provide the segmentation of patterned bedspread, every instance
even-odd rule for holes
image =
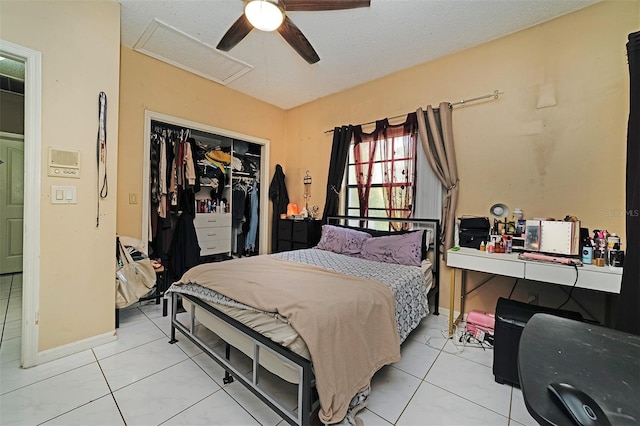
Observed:
[[[409,334],[429,312],[427,294],[432,282],[431,264],[423,261],[423,267],[409,266],[372,261],[340,254],[318,249],[304,249],[274,254],[272,256],[291,261],[312,265],[337,272],[358,277],[379,281],[390,287],[394,295],[396,304],[396,317],[400,341],[403,342]],[[177,291],[181,293],[189,294],[214,303],[263,313],[274,316],[285,322],[288,321],[275,313],[263,312],[250,306],[238,302],[207,288],[194,284],[185,284],[178,287],[173,286],[166,292]]]
[[[313,265],[341,273],[382,282],[392,289],[396,303],[396,316],[400,340],[404,341],[409,334],[429,312],[428,306],[427,293],[431,284],[431,267],[420,267],[391,264],[363,259],[339,254],[319,249],[305,249],[273,254],[272,256],[287,260]]]

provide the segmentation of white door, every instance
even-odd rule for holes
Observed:
[[[23,263],[23,219],[24,197],[24,137],[20,135],[0,132],[0,274],[21,272]]]

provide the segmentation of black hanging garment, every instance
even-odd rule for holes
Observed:
[[[184,272],[200,263],[200,248],[198,242],[195,228],[193,222],[194,217],[188,212],[184,211],[178,219],[169,252],[170,258],[170,271],[173,277],[181,277]]]
[[[623,269],[623,274],[620,294],[616,312],[615,328],[630,333],[640,335],[640,264],[638,260],[640,256],[640,31],[628,35],[627,52],[630,76],[630,112],[628,122],[627,157],[626,170],[626,227],[627,249]]]
[[[285,181],[285,176],[281,165],[277,164],[274,175],[270,184],[269,191],[269,197],[273,204],[272,231],[272,239],[271,250],[272,252],[277,248],[278,234],[278,219],[280,215],[287,212],[287,207],[289,203],[289,199]]]

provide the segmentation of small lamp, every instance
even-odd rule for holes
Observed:
[[[282,24],[285,15],[283,6],[279,0],[245,0],[245,4],[244,9],[245,15],[249,21],[256,29],[264,31],[274,31]]]
[[[298,209],[296,204],[294,203],[289,203],[287,206],[287,215],[288,217],[292,217],[298,214]]]

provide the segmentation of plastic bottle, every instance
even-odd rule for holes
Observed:
[[[592,264],[593,254],[593,248],[594,247],[585,245],[582,250],[582,260],[583,264]]]
[[[521,208],[515,208],[513,212],[514,218],[517,221],[523,219],[523,212]]]

